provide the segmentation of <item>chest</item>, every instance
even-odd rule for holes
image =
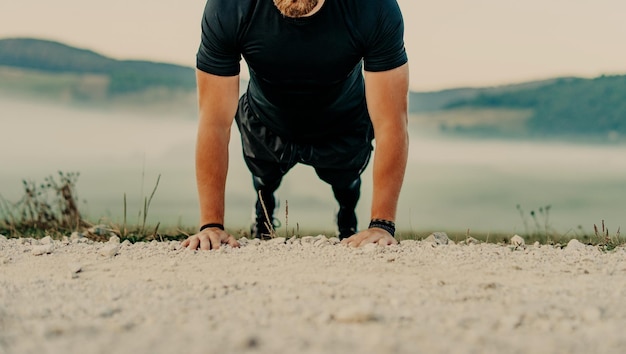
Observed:
[[[263,80],[284,84],[297,83],[301,84],[322,83],[332,83],[345,79],[361,61],[363,54],[355,29],[345,20],[344,16],[329,9],[323,9],[313,17],[304,19],[289,19],[276,14],[276,9],[268,8],[253,15],[241,42],[241,52],[251,70],[252,74]]]

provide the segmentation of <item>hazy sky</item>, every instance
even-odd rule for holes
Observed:
[[[399,0],[405,19],[406,31],[405,38],[411,66],[411,88],[418,90],[431,90],[463,86],[484,86],[566,75],[587,76],[615,73],[626,73],[626,0],[441,0],[433,1]],[[0,5],[0,37],[29,36],[51,39],[86,48],[120,59],[142,59],[171,62],[193,66],[199,39],[199,22],[205,0],[113,0],[101,1],[79,0],[1,0]]]

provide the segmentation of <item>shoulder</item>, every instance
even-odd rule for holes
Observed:
[[[256,5],[258,0],[207,0],[204,10],[204,18],[221,18],[230,19],[245,18],[253,10]]]
[[[385,13],[395,13],[400,14],[400,9],[397,0],[344,0],[339,2],[341,3],[353,13],[362,16],[372,16],[377,17]]]

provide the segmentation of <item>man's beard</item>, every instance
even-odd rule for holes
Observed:
[[[318,0],[273,0],[275,5],[284,16],[295,18],[302,17],[306,15],[312,11],[318,4]]]

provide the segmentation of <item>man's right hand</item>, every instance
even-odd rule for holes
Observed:
[[[199,249],[204,250],[216,250],[220,248],[221,244],[227,244],[233,247],[239,247],[239,243],[233,236],[218,228],[208,228],[194,235],[190,236],[182,242],[182,245],[188,249],[193,250]]]

